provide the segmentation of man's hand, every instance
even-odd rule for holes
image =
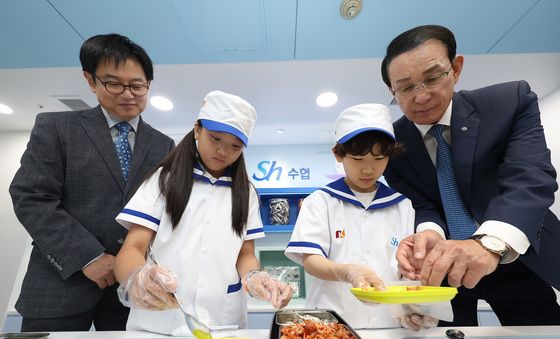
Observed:
[[[115,283],[115,279],[113,271],[115,256],[109,254],[105,254],[100,257],[89,265],[82,269],[83,274],[89,279],[97,284],[100,289],[103,289],[114,284]]]
[[[428,253],[432,250],[437,243],[444,240],[437,231],[430,230],[427,230],[411,235],[401,241],[397,250],[396,256],[399,270],[403,276],[411,280],[420,280],[422,267],[424,263],[424,259]]]
[[[426,257],[421,272],[421,281],[422,285],[440,286],[445,276],[447,275],[449,284],[454,287],[464,286],[467,288],[474,288],[483,277],[493,272],[496,268],[500,260],[500,256],[484,249],[477,241],[468,239],[470,240],[448,240],[438,242]]]

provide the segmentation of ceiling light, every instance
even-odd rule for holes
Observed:
[[[13,110],[8,106],[0,103],[0,113],[3,114],[12,114],[13,112]]]
[[[332,92],[323,92],[317,96],[316,101],[317,105],[321,107],[330,107],[334,105],[337,102],[338,98],[336,94]]]
[[[275,131],[279,134],[281,134],[285,132],[285,131],[286,130],[280,128]]]
[[[162,96],[153,96],[150,98],[150,102],[156,109],[164,111],[168,111],[172,110],[174,106],[172,102],[168,99]]]

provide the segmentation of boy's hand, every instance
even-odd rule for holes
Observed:
[[[386,290],[383,282],[377,275],[374,271],[367,267],[362,265],[356,264],[339,264],[335,269],[334,273],[339,281],[344,281],[350,283],[354,287],[358,287],[362,288],[367,287],[374,287],[379,290]]]

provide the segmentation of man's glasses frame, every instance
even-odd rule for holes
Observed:
[[[118,95],[124,93],[127,87],[133,95],[139,97],[145,96],[148,92],[149,88],[149,84],[131,84],[127,85],[119,82],[113,81],[104,81],[99,78],[96,74],[92,74],[94,78],[98,80],[104,87],[108,93]]]
[[[401,98],[405,98],[409,96],[413,93],[418,91],[421,87],[426,90],[436,89],[442,82],[442,80],[446,78],[452,69],[452,65],[450,65],[449,70],[444,72],[437,73],[426,78],[421,82],[414,84],[409,84],[398,88],[392,91],[393,96]]]

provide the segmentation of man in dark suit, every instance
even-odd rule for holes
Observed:
[[[402,240],[397,253],[400,271],[408,278],[421,279],[423,284],[433,285],[448,284],[459,288],[459,294],[452,302],[454,318],[453,326],[477,326],[477,301],[482,298],[489,303],[503,325],[539,325],[560,324],[560,310],[552,286],[560,287],[560,223],[550,209],[557,187],[556,176],[546,144],[536,96],[525,81],[505,83],[470,91],[453,92],[465,61],[463,55],[456,55],[456,43],[452,32],[443,26],[429,25],[414,28],[401,34],[389,44],[382,66],[382,77],[405,115],[394,123],[396,139],[405,145],[405,152],[390,160],[385,176],[390,185],[411,199],[416,210],[416,234]]]
[[[153,76],[152,62],[144,49],[120,34],[97,35],[84,42],[80,51],[80,59],[85,77],[91,90],[96,94],[100,106],[82,111],[42,113],[38,115],[19,169],[11,183],[10,190],[16,215],[33,239],[33,249],[16,307],[23,318],[22,331],[88,331],[93,323],[97,330],[124,330],[129,312],[118,300],[113,272],[113,262],[126,234],[125,229],[114,220],[145,177],[174,147],[174,141],[149,125],[139,116],[146,106],[148,89]]]

